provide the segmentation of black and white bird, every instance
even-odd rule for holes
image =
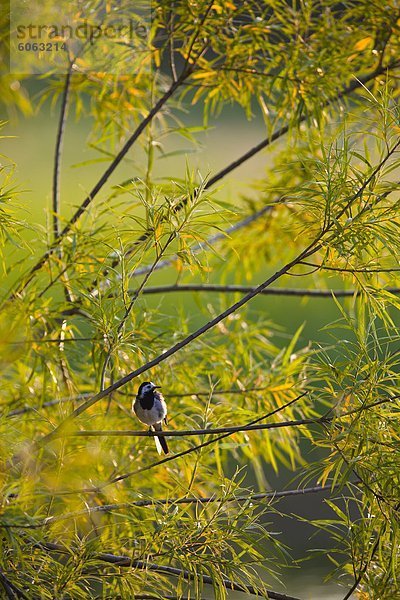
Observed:
[[[167,407],[162,394],[156,390],[161,387],[151,382],[145,382],[140,385],[135,401],[134,399],[132,408],[139,420],[143,423],[149,426],[151,431],[162,432],[162,425],[163,421],[167,424]],[[158,435],[154,437],[159,455],[162,451],[167,455],[169,451],[166,439],[163,435]]]

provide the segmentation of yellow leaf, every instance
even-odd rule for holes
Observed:
[[[216,87],[210,91],[208,95],[208,98],[211,98],[217,95],[220,91],[218,87]]]
[[[319,483],[323,486],[325,486],[327,479],[330,473],[334,467],[334,464],[330,463],[332,464],[328,464],[326,468],[324,470],[320,478],[319,479]]]
[[[154,60],[156,67],[160,67],[161,61],[160,56],[160,52],[158,49],[154,51]]]
[[[355,49],[361,51],[368,47],[368,46],[373,40],[374,39],[370,36],[367,37],[362,39],[357,42],[354,46]]]
[[[196,79],[201,79],[208,78],[212,76],[213,76],[213,72],[210,72],[204,71],[202,72],[197,72],[193,74],[193,78]]]
[[[283,384],[274,386],[269,388],[268,389],[269,392],[273,392],[284,391],[292,388],[294,384],[290,383],[286,383],[288,384]]]

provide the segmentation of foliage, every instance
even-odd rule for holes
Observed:
[[[156,1],[144,48],[140,55],[122,38],[96,48],[109,58],[107,68],[94,69],[88,47],[75,56],[70,52],[67,73],[41,75],[39,95],[27,78],[6,74],[1,79],[1,97],[11,118],[51,110],[60,119],[54,161],[51,225],[46,229],[19,216],[28,207],[10,160],[3,158],[0,174],[0,234],[2,269],[0,332],[1,397],[1,537],[0,582],[8,598],[204,597],[211,585],[216,598],[226,598],[232,589],[279,599],[269,588],[281,585],[282,570],[292,562],[290,543],[275,534],[275,516],[294,517],[279,512],[279,499],[307,485],[305,492],[329,490],[330,519],[315,519],[313,526],[331,533],[329,553],[337,577],[360,598],[392,599],[400,596],[398,527],[399,495],[399,251],[399,11],[397,2],[284,1]],[[250,151],[237,142],[237,159],[220,171],[198,172],[190,155],[198,148],[198,135],[232,103],[249,118],[263,117],[266,137]],[[300,277],[308,289],[298,294],[329,289],[339,320],[324,323],[330,341],[306,340],[303,327],[284,314],[276,324],[261,293],[271,293],[272,283],[285,284],[290,276]],[[86,177],[92,163],[105,168],[96,185],[80,199],[65,200],[60,183],[63,135],[69,113],[92,123],[88,143],[96,158],[74,166]],[[161,385],[169,406],[172,454],[158,460],[152,438],[143,436],[130,409],[139,381],[152,380]],[[246,193],[226,198],[223,186],[238,166],[281,139],[268,167]],[[135,17],[132,2],[120,2],[112,13],[110,3],[88,2],[77,8],[78,19]],[[160,179],[156,165],[171,153],[177,135],[187,146],[175,154],[180,171]],[[292,470],[298,481],[294,490],[275,490],[270,481],[283,470]],[[191,127],[186,112],[201,110],[203,126]],[[229,289],[229,285],[263,282],[246,294]],[[183,287],[189,283],[199,286],[190,300],[183,300]],[[341,282],[352,295],[349,302],[339,300]],[[205,291],[205,284],[220,284],[217,296]],[[122,161],[129,169],[129,178],[117,175]]]

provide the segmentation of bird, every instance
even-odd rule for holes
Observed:
[[[138,389],[137,395],[133,403],[132,408],[139,420],[143,423],[149,426],[149,431],[161,432],[163,420],[167,424],[167,407],[163,395],[156,390],[161,388],[152,382],[143,382]],[[154,437],[158,454],[163,453],[168,454],[169,450],[166,438],[162,435],[158,435]]]

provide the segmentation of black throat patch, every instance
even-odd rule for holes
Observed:
[[[140,397],[139,400],[142,409],[146,410],[150,410],[153,408],[155,399],[153,391],[150,391]]]

